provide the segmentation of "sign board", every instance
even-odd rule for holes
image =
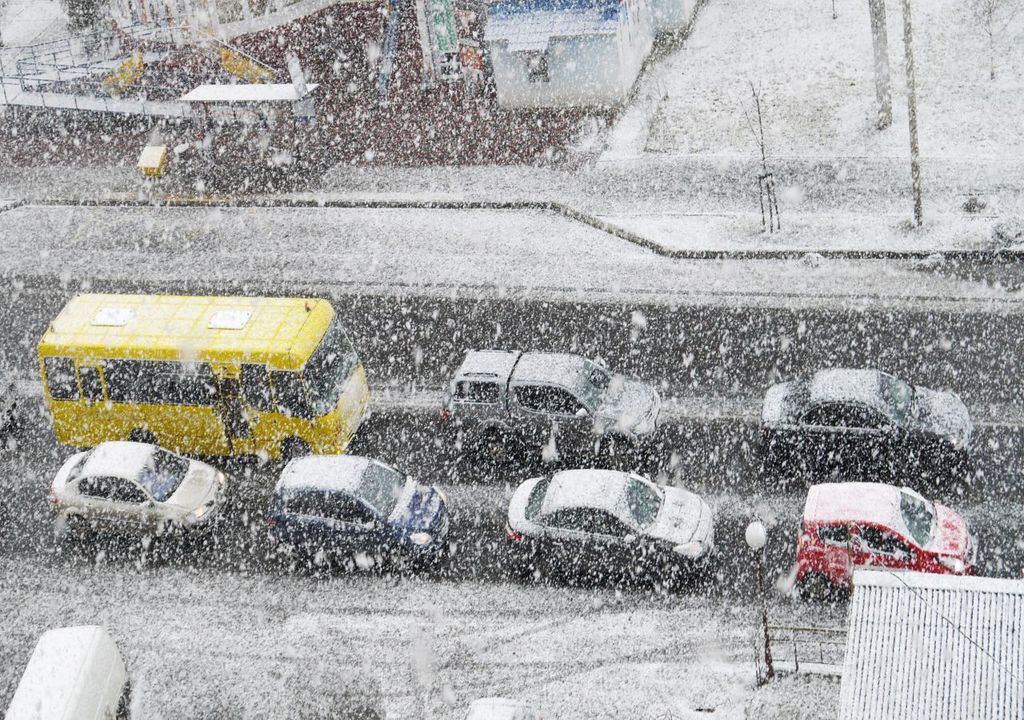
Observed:
[[[260,83],[268,81],[273,77],[272,71],[246,56],[227,47],[221,47],[220,54],[222,67],[228,72],[251,83]]]
[[[137,50],[109,75],[102,80],[103,86],[113,95],[118,95],[138,80],[143,74],[145,67],[144,59],[141,50]]]
[[[444,56],[449,54],[458,53],[458,37],[454,9],[450,0],[430,0],[432,27],[434,38],[434,46],[439,56]]]

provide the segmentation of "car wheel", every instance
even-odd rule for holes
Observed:
[[[92,535],[92,529],[87,521],[79,515],[71,515],[62,521],[58,520],[58,526],[56,529],[58,544],[63,546],[67,546],[73,543],[83,541]]]
[[[154,434],[145,428],[134,428],[129,434],[128,441],[156,445],[158,444],[157,440]]]
[[[804,574],[798,583],[798,591],[802,600],[815,601],[835,602],[843,598],[844,591],[833,584],[825,575],[815,572]]]
[[[281,450],[281,459],[285,462],[312,454],[311,449],[308,443],[299,438],[294,437],[285,439],[282,443]]]
[[[484,432],[477,443],[476,452],[477,457],[493,467],[503,467],[511,463],[515,458],[518,452],[518,442],[512,434],[498,429],[491,429]]]

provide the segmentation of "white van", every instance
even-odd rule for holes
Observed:
[[[5,716],[5,720],[124,720],[128,718],[130,685],[124,662],[116,645],[104,627],[80,626],[49,630],[41,636],[33,652]]]

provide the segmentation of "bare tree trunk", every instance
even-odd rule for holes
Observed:
[[[994,32],[990,29],[988,33],[990,61],[990,80],[995,80],[996,76],[994,56]]]
[[[878,108],[877,128],[881,130],[890,126],[892,121],[892,101],[885,10],[885,0],[869,0],[869,6],[874,56],[874,63],[876,86],[876,97]]]
[[[922,195],[918,135],[915,74],[912,44],[911,0],[903,0],[904,41],[906,57],[907,91],[908,97],[908,114],[910,141],[912,183],[914,199],[914,216],[916,225],[920,227],[923,223]]]

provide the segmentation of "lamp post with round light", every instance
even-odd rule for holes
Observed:
[[[764,655],[766,667],[765,682],[774,680],[774,670],[770,646],[770,642],[767,611],[767,598],[764,585],[766,545],[767,539],[766,529],[763,523],[759,521],[754,521],[747,526],[745,534],[746,543],[757,555],[758,560],[757,577],[757,590],[761,600],[762,629],[764,636]]]

